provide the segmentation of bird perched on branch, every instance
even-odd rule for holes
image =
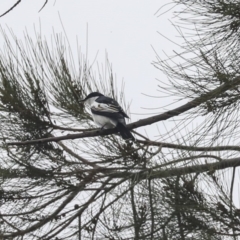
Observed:
[[[115,128],[115,126],[120,133],[123,139],[127,140],[131,140],[130,139],[134,141],[135,139],[130,131],[126,127],[126,125],[125,118],[129,118],[127,114],[126,114],[118,103],[117,101],[98,92],[92,92],[84,99],[80,101],[85,103],[90,107],[94,122],[103,129]]]

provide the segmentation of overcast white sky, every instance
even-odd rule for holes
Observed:
[[[39,32],[41,24],[41,33],[48,39],[53,32],[63,32],[62,22],[67,36],[73,51],[76,49],[76,38],[78,38],[78,42],[84,54],[88,45],[88,58],[90,62],[94,60],[97,53],[98,53],[97,61],[104,64],[106,51],[112,64],[114,74],[116,74],[119,85],[123,79],[125,83],[125,92],[126,102],[131,102],[131,122],[147,116],[134,114],[135,113],[160,113],[166,111],[161,108],[175,99],[168,99],[169,102],[161,98],[149,98],[141,93],[157,96],[161,95],[157,90],[158,83],[156,78],[166,81],[166,76],[162,73],[154,68],[151,63],[155,60],[155,54],[151,46],[153,46],[160,56],[164,56],[163,51],[171,54],[173,50],[177,50],[177,46],[156,33],[159,32],[173,41],[179,41],[175,30],[170,21],[174,21],[173,16],[173,12],[176,8],[164,14],[160,17],[154,15],[159,8],[164,5],[171,2],[171,0],[123,0],[119,1],[107,0],[80,0],[76,1],[70,0],[51,0],[39,14],[38,12],[46,0],[24,0],[18,6],[5,16],[0,19],[1,26],[5,29],[10,28],[19,39],[23,38],[23,33],[26,29],[30,35],[34,33],[34,28]],[[6,0],[0,2],[0,14],[4,12],[12,6],[18,0]],[[156,128],[152,126],[145,127],[151,136],[159,135]],[[171,8],[174,5],[168,5],[161,12]],[[158,106],[159,109],[146,110],[141,108],[153,108]],[[0,48],[3,44],[3,39],[0,35]],[[161,128],[161,134],[165,131]],[[237,188],[235,193],[238,194]],[[239,199],[235,202],[239,203]]]
[[[159,84],[155,79],[167,79],[164,75],[153,67],[151,63],[155,60],[155,54],[151,46],[153,46],[160,56],[164,56],[163,51],[170,53],[177,47],[161,36],[156,32],[159,32],[171,39],[177,41],[176,36],[177,34],[169,20],[173,20],[172,10],[159,17],[155,14],[159,8],[167,3],[171,3],[171,0],[153,0],[149,1],[145,0],[132,0],[112,1],[108,0],[94,1],[93,0],[83,1],[50,0],[43,10],[39,14],[39,11],[46,0],[26,0],[21,2],[18,6],[5,16],[0,19],[0,23],[3,28],[7,29],[7,27],[13,30],[14,34],[21,39],[23,35],[23,31],[27,30],[30,35],[33,34],[34,28],[39,32],[41,24],[41,33],[48,39],[53,32],[63,32],[62,22],[73,51],[76,49],[76,38],[78,38],[78,43],[81,47],[82,52],[86,54],[86,48],[88,45],[88,58],[90,62],[94,60],[97,53],[98,53],[97,61],[104,64],[106,51],[113,68],[113,73],[116,75],[119,85],[123,79],[125,83],[126,102],[131,102],[131,120],[134,121],[145,116],[141,115],[136,115],[133,113],[156,113],[163,112],[160,107],[166,105],[163,99],[155,99],[144,96],[142,93],[157,96],[161,95],[157,91],[157,85]],[[14,4],[17,0],[9,0],[0,2],[0,14],[4,12]],[[159,107],[160,109],[154,110],[147,110],[141,108]],[[170,8],[174,5],[168,5],[161,12]],[[0,38],[0,43],[2,47],[3,39]]]

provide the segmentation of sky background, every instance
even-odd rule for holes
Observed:
[[[87,1],[71,1],[59,0],[49,1],[43,9],[39,12],[45,1],[24,0],[16,8],[0,19],[1,27],[6,30],[10,28],[19,39],[23,39],[24,33],[27,31],[30,36],[35,36],[34,31],[40,32],[43,37],[50,39],[53,33],[62,33],[68,40],[71,46],[72,52],[77,50],[77,41],[82,53],[87,57],[90,64],[94,61],[96,54],[98,64],[105,64],[106,53],[113,68],[113,73],[120,87],[123,80],[125,87],[125,99],[127,103],[131,103],[130,109],[131,121],[135,121],[144,117],[150,116],[154,113],[158,114],[165,111],[162,107],[174,101],[175,99],[153,98],[144,95],[161,96],[158,87],[159,83],[156,79],[166,80],[166,76],[154,67],[151,63],[156,60],[155,50],[161,58],[165,56],[164,52],[172,54],[173,50],[177,50],[177,46],[172,43],[168,40],[159,34],[162,34],[173,41],[178,41],[177,37],[177,33],[171,23],[173,20],[173,12],[176,8],[165,13],[164,12],[174,6],[170,0],[158,1],[135,0],[127,1],[113,1],[107,0],[95,1],[91,0]],[[9,0],[0,2],[0,11],[1,14],[11,7],[16,1]],[[149,134],[154,136],[156,129],[148,128]],[[160,12],[165,14],[159,17],[159,13],[155,13],[164,5]],[[0,37],[0,43],[3,47],[3,38]],[[171,105],[169,109],[174,108]]]
[[[20,39],[24,40],[24,32],[27,31],[30,36],[34,36],[35,31],[39,33],[47,39],[51,39],[53,32],[58,33],[62,33],[68,40],[73,52],[77,50],[77,43],[81,47],[81,51],[88,59],[89,63],[94,62],[96,55],[98,64],[105,64],[106,52],[112,67],[115,76],[120,87],[123,80],[125,84],[125,101],[131,104],[130,110],[131,122],[154,114],[158,114],[182,104],[182,102],[175,103],[176,99],[162,98],[159,89],[159,82],[155,79],[159,79],[164,82],[167,81],[167,77],[153,66],[152,62],[156,60],[156,51],[160,57],[165,57],[165,53],[169,54],[173,54],[173,50],[180,51],[179,47],[172,42],[181,43],[178,34],[171,22],[178,21],[174,17],[173,12],[180,9],[171,4],[171,0],[153,0],[149,1],[145,0],[124,0],[118,1],[106,0],[96,1],[50,0],[41,12],[39,11],[46,0],[24,0],[16,8],[0,19],[0,24],[2,28],[6,30],[11,29],[16,36]],[[137,130],[153,137],[158,137],[161,142],[164,138],[165,129],[161,123],[152,126],[147,126]],[[0,15],[8,9],[17,1],[15,0],[6,0],[0,2]],[[235,184],[235,202],[239,207],[239,184]],[[3,47],[4,39],[0,35],[0,47]],[[171,124],[169,121],[165,127],[168,129]],[[145,95],[157,96],[161,98],[153,98]],[[156,12],[165,5],[160,11],[161,16]],[[166,140],[171,143],[171,138]]]

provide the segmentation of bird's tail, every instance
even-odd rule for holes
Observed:
[[[130,130],[125,127],[125,125],[119,122],[118,121],[117,128],[121,135],[124,140],[130,140],[135,141],[135,139],[131,132],[130,131]]]

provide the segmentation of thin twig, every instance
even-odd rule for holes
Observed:
[[[149,196],[150,205],[151,217],[151,240],[155,239],[154,238],[154,226],[155,228],[154,223],[154,212],[153,203],[152,190],[151,179],[148,180]]]
[[[48,2],[48,0],[46,0],[42,7],[39,11],[40,12],[45,6]]]
[[[236,167],[233,168],[233,173],[232,178],[230,192],[230,213],[232,221],[233,221],[233,190],[235,178],[235,173]],[[233,235],[235,234],[235,232],[234,227],[232,229]],[[236,236],[232,236],[234,237],[235,240],[236,240]]]
[[[2,17],[8,13],[16,7],[21,1],[22,0],[20,0],[17,2],[9,9],[1,15],[0,16],[1,17]]]
[[[134,227],[135,235],[134,239],[136,240],[139,239],[139,224],[138,217],[135,204],[134,195],[134,185],[131,189],[130,187],[131,199],[131,203],[133,215],[134,225],[133,223]]]

